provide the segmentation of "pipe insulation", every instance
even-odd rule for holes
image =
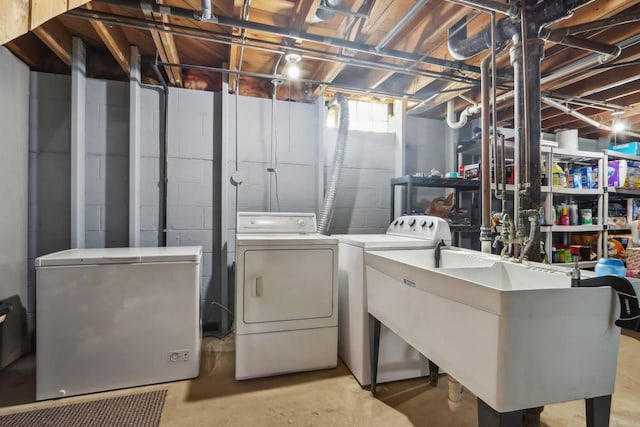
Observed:
[[[332,106],[338,105],[339,111],[339,125],[333,164],[331,169],[330,176],[322,208],[320,213],[318,229],[319,233],[328,234],[334,210],[334,205],[337,191],[343,169],[346,150],[346,144],[348,135],[350,119],[348,101],[343,95],[339,94],[334,99]]]

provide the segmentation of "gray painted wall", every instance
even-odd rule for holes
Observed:
[[[276,130],[274,145],[277,140],[278,178],[277,187],[275,176],[267,171],[267,167],[271,166],[272,128],[272,100],[238,96],[238,124],[237,141],[239,170],[243,177],[243,183],[235,188],[227,179],[222,185],[230,185],[230,190],[227,205],[227,214],[230,221],[226,236],[228,244],[228,262],[235,260],[235,236],[236,190],[237,194],[238,211],[317,212],[317,152],[320,138],[317,131],[319,118],[316,105],[282,101],[276,101]],[[227,140],[229,174],[235,172],[236,119],[236,96],[230,96],[224,107],[229,131]]]
[[[348,134],[346,147],[344,168],[336,196],[335,209],[330,227],[330,233],[335,234],[355,233],[359,234],[376,233],[384,233],[389,225],[390,211],[390,180],[394,174],[395,133],[377,133],[351,130]],[[327,129],[325,133],[325,179],[328,179],[333,162],[337,136],[337,129]]]
[[[408,116],[406,123],[406,173],[412,175],[419,172],[429,174],[432,169],[436,169],[444,174],[449,171],[447,165],[448,151],[452,150],[451,144],[448,140],[447,127],[445,121]],[[417,212],[424,212],[431,200],[439,196],[447,195],[447,190],[437,189],[417,188],[412,196],[411,208]]]
[[[29,78],[29,68],[17,59],[4,47],[0,47],[0,128],[2,132],[0,139],[0,191],[0,263],[0,300],[5,300],[13,304],[14,309],[7,317],[2,327],[0,347],[0,368],[7,365],[21,356],[27,349],[27,319],[25,306],[28,304],[27,256],[28,204],[27,192],[28,164]]]

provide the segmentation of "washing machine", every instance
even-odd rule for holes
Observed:
[[[339,356],[362,386],[370,385],[369,315],[368,317],[364,254],[368,250],[431,249],[443,240],[447,246],[451,244],[451,233],[448,224],[441,218],[422,215],[399,217],[389,225],[386,234],[334,235],[339,241]],[[382,383],[429,375],[428,360],[382,324],[381,328],[377,382]]]
[[[338,283],[338,239],[317,233],[315,213],[244,213],[237,213],[236,264],[236,376],[238,380],[302,371],[331,368],[337,365]]]

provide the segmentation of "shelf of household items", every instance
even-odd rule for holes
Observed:
[[[542,225],[540,228],[542,232],[562,232],[566,233],[589,232],[595,232],[602,231],[606,228],[602,225],[593,224],[591,225]]]
[[[427,177],[407,175],[391,179],[391,186],[404,185],[409,185],[413,187],[451,188],[463,191],[467,190],[471,191],[480,189],[480,181],[476,179],[448,178],[435,177]]]
[[[640,188],[618,187],[606,187],[606,191],[611,194],[618,194],[626,196],[629,196],[640,197]]]
[[[590,189],[580,188],[557,187],[551,186],[545,186],[541,188],[541,193],[549,193],[561,195],[587,196],[594,195],[602,195],[604,192],[603,188],[588,188]]]
[[[609,158],[621,159],[626,160],[636,161],[640,161],[640,156],[622,152],[613,150],[605,149],[607,150],[603,150],[603,154],[607,156]]]
[[[450,230],[453,232],[478,232],[480,231],[480,227],[476,225],[458,224],[449,224]]]
[[[554,160],[563,163],[583,163],[595,160],[604,159],[605,153],[601,152],[572,150],[556,148],[541,147],[541,153],[548,153],[552,155]]]

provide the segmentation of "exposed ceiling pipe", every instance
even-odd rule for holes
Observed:
[[[573,109],[565,105],[547,97],[543,96],[541,99],[544,103],[574,117],[575,117],[599,129],[611,132],[613,132],[613,128],[610,126],[600,122]],[[629,131],[619,131],[619,133],[635,137],[640,137],[640,133]]]
[[[157,62],[157,65],[165,67],[179,67],[185,69],[191,69],[211,72],[214,73],[228,74],[266,79],[279,79],[285,81],[294,80],[301,83],[307,83],[324,86],[335,89],[337,91],[362,95],[364,92],[372,96],[377,96],[383,98],[389,98],[405,100],[422,101],[422,98],[417,98],[414,94],[404,93],[390,92],[378,89],[372,90],[364,89],[338,83],[316,80],[299,78],[295,79],[280,75],[243,71],[231,70],[223,68],[180,63],[173,63]]]
[[[620,55],[621,50],[620,46],[607,44],[584,38],[580,38],[572,35],[568,35],[562,31],[553,31],[543,27],[540,31],[539,35],[541,39],[551,41],[555,43],[590,51],[604,55],[616,58]],[[605,58],[604,62],[610,61]]]
[[[248,30],[261,32],[290,39],[311,42],[329,46],[348,49],[353,51],[391,58],[404,61],[414,61],[419,60],[426,64],[435,65],[454,70],[479,73],[479,67],[469,65],[463,62],[446,60],[432,57],[424,57],[418,54],[392,49],[386,49],[376,50],[374,46],[359,42],[305,32],[296,31],[292,29],[285,29],[272,25],[222,16],[213,17],[217,25],[229,27],[244,28]],[[156,13],[190,19],[194,19],[193,10],[151,3],[150,8]],[[134,0],[94,0],[98,2],[132,9],[140,10],[139,3]]]
[[[593,0],[576,0],[565,5],[565,0],[553,0],[540,3],[530,12],[533,18],[526,24],[533,28],[539,28],[564,18],[571,16],[574,10],[588,3]],[[448,43],[449,51],[454,58],[458,60],[468,59],[487,49],[491,46],[491,31],[489,24],[480,31],[467,39],[465,32],[449,39]],[[512,36],[520,33],[519,9],[514,4],[501,4],[509,9],[508,16],[497,21],[496,38],[497,48],[509,42]],[[454,2],[481,4],[488,0],[475,0],[471,2],[467,0],[457,0]],[[463,21],[461,25],[466,25]]]
[[[418,0],[400,20],[396,24],[383,38],[374,48],[378,51],[384,48],[398,33],[410,20],[414,18],[416,14],[429,0]]]
[[[447,102],[447,115],[446,119],[448,126],[454,129],[459,129],[466,125],[469,117],[480,112],[481,110],[481,106],[477,104],[470,106],[461,111],[458,121],[455,120],[455,103],[453,99],[452,99]]]
[[[242,44],[239,57],[238,66],[238,70],[241,70],[242,68],[243,59],[245,46],[246,36],[246,29],[242,29],[242,38],[241,42]],[[252,0],[245,0],[243,8],[243,20],[248,20]],[[235,80],[235,86],[234,91],[239,91],[239,86],[240,80],[239,78]]]
[[[334,17],[336,13],[340,13],[338,8],[343,2],[343,0],[321,0],[316,11],[314,18],[315,22],[330,20]]]
[[[226,33],[168,23],[160,23],[153,21],[101,12],[79,9],[69,12],[67,16],[80,19],[102,22],[106,24],[148,31],[151,27],[156,31],[173,35],[234,46],[243,46],[242,42],[235,40],[239,37]],[[358,67],[388,71],[416,77],[428,77],[453,82],[473,84],[479,84],[479,80],[467,77],[434,71],[376,61],[363,59],[341,54],[328,52],[300,46],[292,46],[285,49],[301,53],[304,58],[321,61],[328,61]],[[282,54],[285,47],[278,43],[266,40],[254,39],[246,36],[245,40],[253,44],[244,44],[245,47],[275,54]]]
[[[453,3],[459,4],[488,11],[491,11],[511,16],[518,16],[518,11],[517,7],[513,4],[502,3],[494,0],[447,0]]]
[[[201,12],[199,15],[196,11],[193,15],[196,19],[203,22],[214,22],[217,20],[213,14],[212,6],[211,4],[211,0],[201,0]]]
[[[567,35],[577,34],[588,31],[604,29],[613,26],[631,23],[640,21],[640,11],[598,20],[576,25],[553,30],[555,32],[561,32]]]

